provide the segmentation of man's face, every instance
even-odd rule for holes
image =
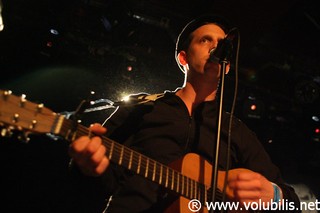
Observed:
[[[215,78],[219,76],[219,63],[214,63],[209,61],[210,51],[217,46],[219,40],[224,39],[225,35],[224,31],[218,26],[214,24],[207,24],[202,26],[195,30],[192,34],[192,39],[188,49],[186,52],[186,61],[189,67],[189,74],[201,74],[205,75],[210,78],[211,77],[215,77]]]

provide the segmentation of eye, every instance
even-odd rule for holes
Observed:
[[[203,43],[208,43],[212,41],[208,38],[206,37],[202,37],[204,38],[201,38],[200,42]]]
[[[209,35],[205,35],[200,38],[200,43],[205,44],[211,44],[213,42],[213,38]]]

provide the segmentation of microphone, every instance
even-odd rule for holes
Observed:
[[[236,36],[237,28],[232,28],[234,29],[231,29],[225,37],[225,38],[219,41],[217,47],[211,50],[210,51],[209,61],[214,62],[220,62],[224,61],[229,62],[232,54],[233,46],[233,41]]]

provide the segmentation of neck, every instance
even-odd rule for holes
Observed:
[[[191,115],[194,109],[201,103],[205,101],[210,101],[215,100],[217,91],[217,87],[214,87],[210,86],[206,87],[205,85],[197,86],[196,85],[189,82],[186,82],[185,86],[175,94],[180,97],[184,102],[186,106],[188,109],[190,115]]]

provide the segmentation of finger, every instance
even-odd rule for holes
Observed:
[[[70,155],[79,166],[85,166],[83,167],[90,166],[95,166],[100,162],[93,162],[92,157],[97,151],[102,145],[101,139],[98,137],[93,137],[91,140],[90,138],[86,136],[82,136],[71,144],[69,150]]]
[[[107,130],[105,127],[101,126],[101,124],[95,123],[91,125],[90,125],[89,129],[96,134],[102,135],[100,134],[105,134]]]
[[[94,166],[98,166],[100,163],[106,156],[105,157],[106,150],[105,146],[101,145],[91,157],[91,160]]]
[[[77,155],[85,151],[85,149],[88,145],[90,142],[90,138],[86,136],[83,136],[77,139],[77,140],[70,144],[69,149],[70,154],[73,156],[73,155]]]
[[[88,156],[90,156],[94,154],[102,145],[103,147],[102,142],[102,141],[100,137],[96,136],[94,137],[92,137],[90,142],[88,143],[86,149],[85,147]]]
[[[262,184],[260,180],[256,179],[248,179],[244,180],[238,180],[232,181],[228,183],[230,188],[234,189],[235,190],[261,190],[262,186]]]
[[[245,181],[249,181],[255,179],[260,179],[261,177],[262,176],[258,173],[254,172],[241,172],[237,174],[237,180]]]
[[[235,198],[236,198],[240,201],[242,201],[246,199],[256,200],[260,198],[261,196],[261,191],[257,190],[235,190],[234,192]]]
[[[106,157],[104,157],[99,164],[95,169],[95,174],[97,175],[101,175],[103,172],[104,174],[104,172],[109,165],[110,163],[108,158]]]
[[[92,176],[99,176],[104,173],[104,172],[110,164],[110,162],[109,160],[105,155],[100,162],[95,166],[85,166],[81,167],[82,171],[86,174]]]

